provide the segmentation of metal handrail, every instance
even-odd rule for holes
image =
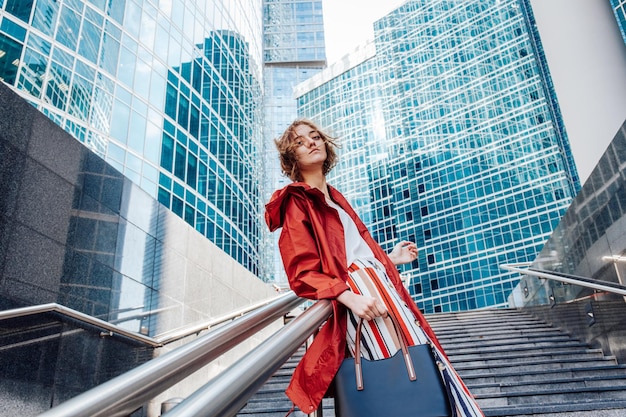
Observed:
[[[190,325],[182,328],[172,330],[155,336],[155,339],[164,345],[202,331],[209,330],[213,327],[232,320],[242,316],[245,314],[264,306],[270,303],[283,298],[285,293],[283,292],[282,294],[273,298],[255,303],[212,319],[208,321]]]
[[[519,266],[528,266],[531,264],[525,263],[521,263],[517,264],[506,264],[500,265],[500,268],[511,271],[540,278],[549,279],[593,289],[612,293],[624,296],[626,296],[626,286],[611,282],[604,281],[591,278],[583,277],[552,271],[547,271],[533,268],[523,269]]]
[[[146,402],[196,371],[296,307],[304,301],[293,293],[289,292],[272,302],[173,350],[75,397],[41,414],[40,417],[118,417],[127,416]]]
[[[234,416],[258,390],[272,374],[276,372],[280,367],[319,327],[332,314],[332,303],[327,300],[320,300],[307,310],[233,365],[217,376],[180,403],[170,411],[165,413],[162,417],[219,417]]]
[[[139,333],[127,330],[119,326],[56,303],[48,303],[39,305],[25,307],[8,310],[0,311],[0,321],[8,319],[22,317],[32,315],[52,312],[57,313],[100,328],[109,332],[118,334],[154,347],[159,347],[163,344],[152,338]]]
[[[243,308],[233,311],[208,321],[195,324],[163,333],[154,337],[147,336],[136,332],[127,330],[111,322],[106,321],[56,303],[50,303],[7,310],[0,311],[0,321],[13,318],[45,313],[57,313],[94,326],[106,331],[110,334],[118,334],[123,336],[146,344],[152,347],[160,347],[183,338],[209,329],[220,324],[230,321],[258,308],[283,298],[284,294],[279,295],[279,296],[252,304]],[[135,317],[141,317],[151,313],[162,311],[166,309],[162,309],[135,315]],[[129,318],[125,317],[124,319],[118,321],[125,321]]]

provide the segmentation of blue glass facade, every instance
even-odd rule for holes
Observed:
[[[264,63],[269,64],[278,64],[299,63],[303,64],[310,63],[318,64],[325,62],[325,49],[322,4],[322,0],[263,0],[264,13]]]
[[[233,7],[222,1],[180,0],[161,2],[146,0],[0,0],[0,78],[55,122],[95,152],[255,274],[261,270],[259,250],[261,236],[260,193],[258,166],[262,136],[262,7],[252,2]]]
[[[626,43],[626,0],[610,0],[611,5],[614,13],[621,33],[625,43]]]
[[[409,1],[375,23],[375,44],[350,66],[329,72],[297,87],[300,113],[314,119],[342,140],[341,163],[330,178],[353,202],[379,242],[389,250],[399,240],[416,241],[420,249],[418,261],[403,267],[403,274],[417,302],[425,312],[453,311],[506,305],[507,297],[520,278],[499,268],[499,264],[530,261],[536,256],[580,186],[530,8],[526,1],[462,1]]]
[[[320,72],[326,66],[324,32],[322,8],[322,0],[263,0],[264,36],[264,87],[265,91],[264,108],[264,141],[263,174],[265,189],[263,193],[263,202],[268,202],[272,192],[291,181],[281,175],[278,155],[273,140],[278,137],[297,116],[297,106],[293,91],[294,86]],[[284,279],[283,267],[277,251],[277,236],[272,235],[264,228],[265,236],[261,253],[265,255],[264,264],[273,266],[264,271],[263,279],[269,281],[280,281]]]

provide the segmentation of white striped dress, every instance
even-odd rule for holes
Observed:
[[[349,268],[349,274],[348,285],[354,293],[377,298],[383,302],[387,308],[388,312],[396,318],[409,346],[429,343],[429,338],[422,329],[415,317],[397,292],[387,274],[383,265],[375,260],[355,260]],[[393,324],[389,318],[379,317],[373,320],[363,322],[362,329],[361,350],[362,356],[370,360],[376,360],[391,357],[401,348],[394,329]],[[453,398],[451,410],[453,417],[482,417],[483,413],[472,396],[466,389],[460,378],[445,356],[437,349],[435,344],[431,344],[436,361],[440,363],[439,370],[449,395]],[[347,343],[350,351],[354,356],[356,327],[360,318],[348,310]]]
[[[393,314],[399,324],[409,346],[429,343],[429,338],[420,326],[414,315],[401,298],[387,274],[384,266],[377,260],[369,247],[359,233],[354,221],[338,204],[331,200],[327,200],[328,204],[337,210],[344,230],[349,277],[347,284],[354,293],[377,298],[385,304],[389,313]],[[392,356],[401,348],[391,320],[380,317],[373,320],[365,321],[362,326],[362,340],[361,351],[364,357],[370,360],[378,360]],[[436,361],[440,363],[439,370],[449,395],[453,400],[451,410],[453,417],[483,417],[481,410],[445,356],[433,345],[433,352]],[[347,342],[350,351],[354,356],[356,327],[359,319],[348,309]]]

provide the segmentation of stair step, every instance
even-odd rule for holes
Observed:
[[[499,344],[504,342],[508,344],[514,344],[519,343],[540,341],[545,343],[576,340],[565,334],[559,333],[561,334],[541,335],[535,335],[529,334],[523,335],[509,334],[493,335],[488,338],[474,338],[474,340],[468,340],[468,337],[458,339],[454,341],[455,346],[461,344],[461,345],[476,346],[477,343],[483,345]],[[442,342],[445,338],[439,341]]]
[[[491,334],[494,333],[519,332],[525,332],[548,333],[552,332],[557,333],[563,333],[560,329],[540,323],[533,324],[523,323],[516,324],[510,323],[485,323],[481,324],[469,323],[459,323],[453,326],[441,326],[436,324],[431,326],[436,333],[442,335],[467,335],[465,334],[478,335],[485,333]]]
[[[548,370],[569,369],[571,364],[559,361],[545,360],[538,360],[531,363],[527,363],[523,365],[524,371],[529,372],[534,372]],[[493,370],[497,370],[498,373],[519,370],[522,365],[518,364],[505,363],[503,364],[493,364],[489,365],[488,369]],[[583,364],[588,367],[603,366],[610,362],[615,363],[614,359],[609,358],[600,360],[596,359],[588,359],[582,358],[576,361]],[[452,362],[455,369],[460,372],[463,371],[481,369],[485,369],[485,365],[478,364],[474,365],[466,364],[456,364]]]
[[[534,382],[499,383],[483,384],[473,384],[471,390],[474,395],[479,396],[484,394],[499,393],[537,392],[549,389],[548,386],[553,387],[558,387],[561,389],[586,389],[605,388],[624,389],[626,386],[626,376],[616,376],[611,378],[586,378],[564,379],[554,379],[546,381]]]
[[[608,403],[605,401],[591,401],[587,402],[581,402],[574,404],[559,404],[527,406],[511,406],[505,407],[483,408],[484,417],[536,417],[540,416],[553,417],[622,417],[626,415],[626,402],[622,401],[616,401]]]
[[[538,348],[554,348],[554,344],[547,342],[532,342],[528,343],[520,343],[507,345],[506,343],[496,343],[489,345],[484,344],[472,346],[471,344],[459,346],[460,344],[453,346],[442,345],[447,354],[453,355],[458,354],[482,352],[504,352],[514,350],[526,350]],[[590,346],[577,341],[563,341],[559,343],[559,347],[572,347],[587,348]]]
[[[542,331],[536,330],[520,330],[498,331],[474,333],[467,333],[463,334],[459,332],[452,333],[438,332],[436,330],[437,338],[441,343],[448,343],[452,344],[460,341],[469,340],[479,343],[485,340],[504,340],[516,338],[538,338],[557,337],[559,338],[564,336],[562,332],[556,331],[552,329]]]
[[[479,331],[492,331],[500,329],[531,330],[549,329],[558,330],[558,328],[538,319],[529,320],[523,319],[497,318],[480,320],[466,320],[462,321],[458,320],[453,322],[429,322],[431,327],[440,331],[454,331],[465,332],[469,331],[473,333],[475,329]]]
[[[548,357],[561,359],[576,359],[582,356],[590,356],[605,357],[601,349],[582,349],[578,347],[573,347],[568,349],[560,349],[556,350],[552,348],[543,348],[530,350],[526,349],[502,351],[496,351],[472,353],[452,354],[448,351],[447,355],[452,361],[456,362],[476,360],[485,360],[498,359],[513,360],[518,359],[526,361],[536,357]]]
[[[475,384],[499,382],[502,383],[517,383],[540,382],[554,380],[558,380],[564,378],[591,378],[595,376],[612,377],[626,375],[626,370],[623,365],[617,366],[608,365],[604,366],[591,367],[581,366],[572,366],[567,368],[552,370],[542,370],[529,373],[525,370],[518,370],[507,372],[498,371],[497,373],[492,370],[479,369],[479,370],[457,371],[464,381],[470,388]]]
[[[604,401],[608,402],[616,400],[626,401],[626,391],[621,387],[614,387],[578,388],[565,389],[558,387],[550,389],[546,389],[542,391],[533,391],[517,392],[513,394],[495,393],[488,393],[480,395],[474,394],[477,401],[481,408],[502,407],[512,405],[559,404],[567,404],[571,405],[593,401]]]
[[[284,417],[288,411],[290,411],[293,405],[285,395],[284,400],[273,401],[266,403],[250,400],[246,406],[240,410],[238,414],[240,416],[253,417]],[[324,417],[334,417],[334,403],[332,399],[324,399],[322,404]],[[289,416],[305,417],[308,415],[297,409]]]

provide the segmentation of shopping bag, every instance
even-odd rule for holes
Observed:
[[[402,348],[392,357],[380,360],[368,360],[362,357],[360,352],[362,319],[358,323],[356,333],[355,358],[345,358],[335,378],[335,410],[337,417],[447,417],[451,415],[449,399],[430,345],[424,344],[406,347],[406,342],[393,316],[392,321]]]

